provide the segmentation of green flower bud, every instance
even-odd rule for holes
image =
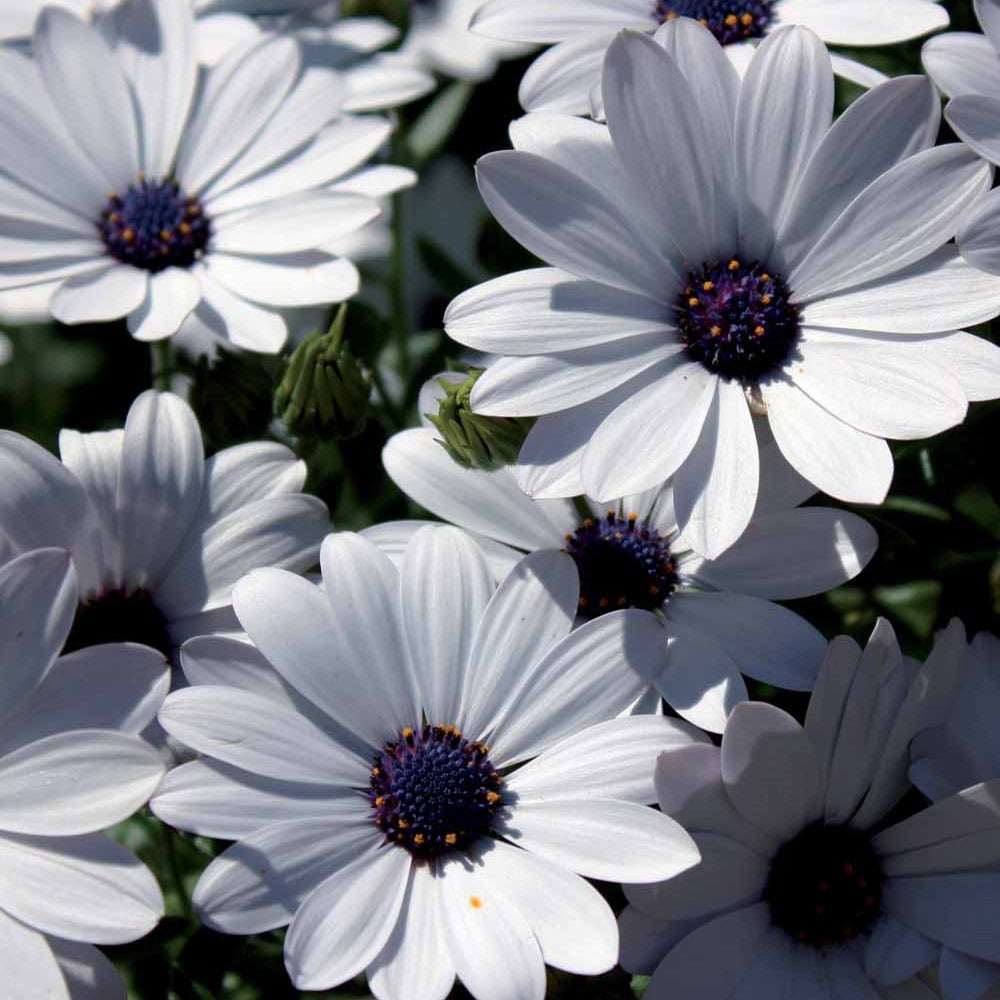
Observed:
[[[357,436],[363,431],[368,417],[371,378],[343,340],[347,308],[345,304],[340,307],[330,331],[313,333],[294,350],[274,398],[274,410],[292,433],[303,438],[343,439]]]
[[[439,383],[446,394],[440,402],[438,413],[426,415],[442,436],[437,440],[460,466],[490,471],[514,463],[526,436],[533,425],[535,418],[510,418],[486,416],[472,412],[470,399],[472,388],[483,373],[483,369],[467,368],[467,379],[459,383],[440,378]]]

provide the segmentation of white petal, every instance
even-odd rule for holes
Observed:
[[[760,259],[770,253],[774,226],[785,214],[798,179],[831,124],[834,98],[833,75],[825,46],[816,35],[796,27],[771,33],[758,48],[743,81],[736,113],[735,143],[738,189],[742,194],[738,200],[741,241],[749,255]]]
[[[640,697],[661,669],[665,636],[660,620],[650,613],[635,608],[605,614],[576,629],[528,669],[522,668],[522,679],[505,695],[488,728],[495,761],[505,764],[535,756],[553,742],[586,727],[621,714]]]
[[[174,334],[201,299],[201,287],[196,277],[189,272],[180,268],[173,267],[150,276],[144,300],[140,306],[128,315],[128,329],[135,339],[148,342],[161,340]]]
[[[235,346],[271,354],[279,352],[287,339],[287,329],[285,321],[279,312],[254,305],[238,295],[234,294],[221,284],[204,267],[199,267],[198,277],[202,290],[202,301],[188,319],[188,323],[195,321],[201,329],[212,335],[228,340]]]
[[[857,430],[822,408],[790,381],[774,379],[762,387],[768,410],[769,424],[783,455],[801,475],[828,494],[849,502],[881,503],[887,492],[893,476],[893,457],[885,441]]]
[[[214,253],[206,258],[206,270],[230,292],[245,299],[265,305],[293,307],[343,301],[356,293],[360,280],[356,267],[348,259],[331,256],[321,251],[307,251],[268,259]]]
[[[11,715],[39,685],[49,670],[69,632],[75,613],[78,593],[75,573],[68,554],[58,549],[41,549],[21,556],[0,567],[0,607],[4,608],[0,620],[0,662],[4,663],[0,676],[0,714]]]
[[[481,551],[471,537],[455,529],[437,525],[419,530],[404,553],[400,572],[402,617],[409,653],[420,691],[420,701],[431,724],[451,725],[458,715],[464,669],[479,621],[495,589],[493,574]],[[436,581],[433,588],[427,586],[430,580]],[[456,609],[462,610],[456,622]]]
[[[808,330],[800,338],[797,358],[786,365],[785,374],[817,403],[837,418],[868,434],[906,440],[928,437],[962,422],[967,411],[967,401],[960,385],[949,373],[933,369],[918,350],[911,350],[908,344]]]
[[[569,556],[549,549],[529,555],[519,562],[498,588],[481,618],[466,669],[462,699],[461,727],[474,738],[486,735],[500,710],[510,703],[527,670],[569,633],[575,618],[579,594],[578,575],[575,564]]]
[[[467,866],[461,861],[451,861],[440,866],[440,911],[437,915],[443,922],[444,942],[459,978],[477,1000],[544,1000],[546,984],[544,962],[539,944],[527,921],[505,895],[495,891],[479,867]]]
[[[758,494],[759,472],[758,449],[752,418],[742,387],[738,381],[717,379],[715,397],[708,412],[698,441],[674,477],[674,504],[678,525],[686,543],[701,555],[714,558],[726,551],[742,536],[753,514]]]
[[[137,398],[128,412],[123,442],[119,485],[119,532],[128,582],[134,586],[148,586],[155,583],[165,570],[199,505],[202,487],[204,460],[200,428],[193,412],[186,402],[173,394],[148,391]]]
[[[385,946],[367,970],[368,987],[378,1000],[392,1000],[403,995],[409,1000],[443,1000],[451,991],[455,977],[455,970],[445,943],[442,914],[441,883],[431,866],[414,866],[398,920]]]
[[[341,745],[295,710],[255,693],[218,686],[199,686],[177,691],[167,698],[159,715],[160,723],[166,731],[187,746],[213,758],[257,774],[286,780],[353,787],[364,780],[368,770],[363,760]]]
[[[1000,274],[1000,203],[1000,199],[991,192],[981,199],[966,215],[956,237],[959,249],[963,257],[975,267],[994,275]]]
[[[52,315],[62,322],[69,324],[103,322],[126,316],[141,306],[147,294],[148,276],[146,272],[126,265],[114,264],[107,266],[95,261],[96,269],[87,273],[68,278],[60,284],[51,297],[49,305]]]
[[[583,879],[545,861],[526,851],[511,847],[502,841],[494,841],[484,846],[477,859],[482,865],[481,874],[488,896],[502,896],[518,911],[531,928],[547,965],[578,975],[597,975],[610,969],[617,963],[618,935],[613,912],[601,895]]]
[[[321,820],[330,825],[342,824],[351,806],[368,824],[369,818],[365,803],[358,800],[355,793],[332,785],[309,784],[262,777],[210,759],[199,759],[174,767],[166,776],[150,801],[150,808],[159,819],[170,825],[202,836],[232,840],[248,838],[271,824],[302,820]]]
[[[139,737],[110,731],[91,729],[52,735],[0,757],[0,825],[5,831],[43,836],[88,833],[108,827],[125,819],[144,804],[156,788],[165,771],[159,752]]]
[[[797,691],[811,690],[826,650],[826,642],[822,635],[804,619],[789,609],[757,597],[732,593],[677,593],[669,602],[668,614],[672,622],[680,622],[692,629],[701,629],[723,648],[741,672],[766,683]]]
[[[470,22],[470,30],[488,37],[530,43],[551,43],[605,29],[610,33],[619,28],[629,27],[641,30],[649,27],[650,19],[641,15],[641,3],[630,3],[625,0],[595,0],[584,5],[568,7],[560,0],[535,0],[529,4],[521,0],[491,0],[476,11]]]
[[[201,515],[207,520],[221,517],[254,501],[271,497],[301,492],[304,486],[307,472],[305,463],[297,458],[289,448],[276,442],[260,441],[237,445],[218,452],[206,461]]]
[[[771,928],[769,908],[765,903],[740,909],[704,924],[679,942],[660,963],[647,988],[652,999],[671,995],[717,997],[732,996],[761,954],[761,946]]]
[[[992,170],[963,145],[951,144],[916,153],[877,178],[853,200],[787,277],[798,302],[807,302],[896,272],[930,254],[956,234],[964,213],[989,186]]]
[[[684,718],[709,732],[721,732],[732,709],[748,697],[746,686],[735,662],[716,640],[710,631],[671,619],[666,626],[667,643],[663,659],[663,668],[654,685],[670,706]]]
[[[825,592],[857,576],[870,560],[878,544],[878,537],[868,522],[854,514],[829,508],[810,507],[762,515],[754,519],[739,542],[715,560],[706,560],[698,565],[695,576],[716,588],[743,593],[772,600],[788,600]]]
[[[979,155],[993,163],[1000,159],[1000,143],[997,138],[996,127],[997,117],[1000,112],[1000,100],[992,96],[986,96],[979,94],[969,94],[956,97],[946,106],[945,115],[947,122],[968,147]]]
[[[0,884],[6,912],[36,929],[65,938],[101,944],[117,944],[134,940],[149,932],[164,913],[163,899],[154,877],[129,851],[102,835],[92,834],[70,837],[31,837],[6,834],[0,837]],[[54,885],[59,885],[58,895],[51,892]]]
[[[501,828],[502,834],[522,847],[557,865],[590,878],[618,882],[645,883],[673,877],[698,862],[698,851],[692,839],[676,822],[652,808],[610,799],[567,799],[517,803]]]
[[[832,5],[822,0],[795,0],[790,16],[819,35],[827,44],[853,46],[875,46],[895,44],[949,26],[948,12],[939,5],[921,0],[888,0],[874,7],[863,0]]]
[[[669,308],[650,298],[595,282],[575,278],[555,268],[541,268],[516,273],[482,283],[452,300],[445,314],[445,329],[453,339],[478,350],[514,355],[530,355],[577,349],[657,331],[663,332],[673,326]]]
[[[601,71],[607,48],[612,36],[600,32],[591,35],[565,40],[540,55],[526,70],[518,90],[519,102],[525,110],[536,113],[555,112],[577,115],[591,113],[591,92],[600,89]]]
[[[737,243],[736,221],[729,185],[729,137],[726,131],[708,131],[702,123],[699,104],[691,94],[698,80],[688,82],[673,59],[655,42],[643,34],[618,35],[607,50],[602,85],[610,131],[629,178],[637,211],[657,220],[665,238],[673,243],[684,260],[702,261],[726,253]],[[653,103],[645,99],[650,94],[659,95]],[[661,195],[669,189],[671,197]]]
[[[519,802],[570,797],[588,797],[622,800],[649,805],[656,800],[653,778],[656,759],[661,752],[707,740],[701,732],[681,721],[654,715],[634,715],[599,723],[552,746],[510,776],[506,784],[517,796]]]
[[[76,1000],[76,993],[70,993],[47,937],[0,911],[0,961],[4,969],[4,990],[10,1000]],[[111,993],[107,1000],[120,1000]]]
[[[803,729],[786,713],[769,704],[746,702],[736,707],[729,719],[722,743],[722,774],[727,793],[738,811],[755,825],[780,837],[789,838],[818,817],[822,808],[819,770],[814,751]]]
[[[99,949],[88,944],[48,937],[47,941],[71,992],[72,1000],[127,1000],[126,986],[114,965]]]
[[[941,114],[939,97],[925,77],[907,76],[895,79],[864,94],[844,111],[820,142],[806,168],[779,229],[778,244],[793,263],[810,251],[818,236],[827,230],[851,201],[884,172],[915,153],[932,146],[936,140]]]
[[[285,941],[285,961],[291,978],[296,987],[307,990],[331,988],[358,974],[380,953],[398,919],[410,874],[411,857],[408,851],[391,847],[371,856],[367,856],[331,876],[311,894],[295,915]]]
[[[189,193],[198,193],[244,150],[275,112],[290,89],[299,70],[299,51],[295,43],[286,37],[262,41],[249,50],[244,47],[235,49],[217,66],[207,72],[178,154],[175,170],[178,179]]]
[[[877,985],[883,986],[900,982],[914,976],[930,964],[938,956],[939,948],[936,943],[912,930],[891,916],[880,921],[873,930],[865,954],[865,971]]]
[[[498,221],[517,241],[547,262],[578,276],[668,303],[677,281],[665,256],[645,244],[623,218],[617,205],[593,186],[562,167],[534,154],[516,151],[501,151],[482,158],[477,165],[477,178],[482,196]]]
[[[949,1000],[991,1000],[990,992],[995,986],[1000,976],[1000,969],[996,964],[962,954],[950,948],[942,948],[938,972],[942,990]]]
[[[383,466],[394,483],[417,503],[439,517],[466,529],[526,550],[560,546],[573,515],[567,503],[561,523],[554,522],[548,505],[531,500],[521,491],[510,470],[502,469],[491,472],[463,468],[451,459],[439,442],[437,432],[427,428],[414,428],[394,434],[382,451]]]
[[[924,69],[937,86],[949,97],[978,93],[1000,99],[1000,64],[996,50],[988,38],[983,35],[966,32],[949,32],[927,40],[920,51]]]
[[[601,502],[649,488],[669,478],[689,455],[696,443],[715,394],[715,379],[699,363],[683,361],[656,370],[663,376],[637,392],[611,413],[595,432],[583,455],[582,476],[586,493]]]
[[[111,50],[101,33],[65,11],[52,8],[39,17],[33,41],[33,51],[46,86],[60,110],[64,122],[78,144],[100,168],[110,189],[137,180],[140,167],[139,144],[134,105],[126,80]]]
[[[150,177],[159,178],[170,174],[176,150],[188,116],[198,77],[198,63],[194,40],[194,20],[185,6],[161,0],[147,3],[134,3],[116,12],[114,25],[117,36],[117,52],[135,93],[140,115],[142,168]]]
[[[663,920],[650,916],[629,903],[619,915],[619,931],[620,941],[619,962],[623,970],[634,975],[651,975],[657,966],[670,949],[698,925],[699,921]]]

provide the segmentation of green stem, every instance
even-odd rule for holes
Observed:
[[[165,823],[154,820],[159,830],[165,853],[170,876],[179,899],[182,913],[187,918],[191,918],[193,914],[191,903],[188,898],[184,883],[183,874],[177,853],[174,833]]]
[[[400,191],[392,197],[392,247],[390,259],[389,288],[391,320],[396,349],[398,369],[404,381],[408,384],[411,370],[410,335],[406,293],[406,249],[404,217],[404,194]]]
[[[170,391],[170,380],[173,373],[173,358],[169,338],[151,343],[152,383],[154,388],[161,391]]]

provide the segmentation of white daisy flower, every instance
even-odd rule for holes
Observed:
[[[500,61],[520,56],[530,51],[530,47],[514,42],[481,37],[469,31],[469,22],[482,0],[415,0],[411,5],[411,21],[409,30],[400,51],[400,55],[417,64],[451,77],[472,82],[480,82],[491,78],[496,71]]]
[[[151,931],[163,913],[163,899],[154,877],[137,858],[98,831],[126,819],[146,802],[166,770],[158,753],[136,734],[153,720],[166,692],[170,675],[163,657],[148,648],[121,644],[84,650],[56,659],[73,621],[78,586],[68,552],[39,548],[0,566],[0,715],[4,718],[0,743],[0,960],[4,975],[3,996],[12,1000],[124,1000],[125,988],[111,964],[93,945],[130,942]]]
[[[660,694],[681,716],[709,731],[720,732],[733,706],[748,697],[743,674],[786,689],[811,690],[827,647],[826,640],[807,620],[772,601],[810,596],[838,586],[860,573],[875,552],[878,537],[865,520],[847,512],[821,507],[795,508],[813,490],[786,467],[773,476],[745,535],[718,560],[701,559],[677,531],[671,485],[602,505],[589,500],[590,516],[583,515],[571,500],[531,500],[520,490],[510,468],[489,472],[465,469],[450,459],[431,428],[415,428],[393,435],[382,453],[385,470],[400,489],[428,511],[476,535],[498,579],[502,579],[527,551],[563,550],[573,558],[580,576],[579,619],[590,620],[625,606],[661,611],[664,630],[660,648],[661,668],[653,682]],[[426,521],[398,521],[375,526],[361,532],[398,562],[410,538]],[[777,464],[773,445],[764,452]]]
[[[923,729],[940,723],[959,678],[964,632],[955,621],[922,667],[903,658],[889,626],[881,621],[864,651],[844,636],[834,641],[810,704],[804,728],[779,708],[748,702],[734,709],[719,747],[685,747],[659,755],[656,777],[660,806],[691,832],[702,853],[701,865],[658,885],[625,887],[630,904],[621,917],[624,967],[654,971],[646,995],[651,1000],[703,997],[760,998],[785,994],[803,1000],[875,997],[874,987],[904,983],[933,961],[942,948],[958,950],[985,961],[1000,960],[1000,781],[976,785],[920,811],[905,803],[909,744]]]
[[[975,10],[985,35],[959,32],[945,34],[925,44],[922,54],[925,69],[941,90],[951,98],[945,110],[945,117],[956,134],[973,150],[991,163],[1000,163],[1000,140],[997,133],[1000,120],[1000,0],[975,0]],[[975,266],[992,274],[1000,274],[1000,196],[992,190],[968,213],[956,237],[962,255]]]
[[[672,476],[678,525],[699,552],[714,558],[741,536],[756,505],[759,467],[752,417],[765,414],[780,450],[795,469],[819,489],[848,502],[880,503],[889,488],[894,464],[886,438],[921,439],[962,421],[969,400],[1000,396],[1000,349],[958,329],[987,319],[1000,311],[1000,282],[968,265],[949,242],[968,207],[988,188],[993,171],[959,143],[933,148],[940,116],[938,98],[926,78],[902,77],[871,89],[832,126],[833,78],[826,49],[812,32],[794,27],[778,30],[762,42],[742,82],[707,29],[686,18],[661,27],[655,39],[625,32],[609,48],[604,78],[609,126],[563,115],[529,115],[512,127],[516,150],[489,154],[477,166],[480,189],[493,214],[519,242],[552,266],[509,275],[469,290],[452,303],[445,318],[449,334],[466,346],[506,355],[480,378],[471,396],[475,411],[493,416],[540,416],[518,457],[517,480],[534,497],[587,494],[602,501],[651,488]]]
[[[364,971],[378,1000],[444,1000],[457,976],[475,997],[542,1000],[546,963],[579,974],[599,974],[616,964],[617,938],[612,910],[584,878],[648,881],[689,868],[698,856],[677,824],[643,804],[652,796],[652,767],[658,750],[705,740],[687,724],[653,715],[614,718],[641,694],[656,653],[657,623],[649,613],[626,609],[572,631],[578,592],[575,567],[565,554],[530,554],[498,588],[477,544],[456,529],[435,525],[416,534],[397,569],[373,544],[352,533],[328,536],[322,551],[324,589],[279,570],[256,570],[236,586],[234,607],[253,644],[219,637],[193,639],[183,648],[184,667],[194,686],[169,696],[159,716],[164,729],[205,756],[170,773],[151,806],[163,821],[205,835],[239,840],[206,868],[193,894],[195,907],[207,927],[247,935],[290,924],[284,947],[287,969],[299,990],[327,989]]]
[[[361,169],[391,131],[385,119],[339,113],[347,92],[337,71],[303,66],[298,44],[288,38],[272,37],[240,47],[199,78],[191,10],[175,0],[130,0],[115,13],[113,39],[64,10],[46,9],[39,17],[32,42],[33,60],[11,48],[0,49],[0,81],[8,98],[0,115],[0,141],[8,151],[0,178],[0,214],[9,220],[0,265],[0,289],[52,283],[50,311],[67,324],[126,317],[136,339],[157,340],[174,334],[185,321],[201,324],[237,345],[267,352],[280,350],[287,333],[279,308],[340,301],[356,293],[360,276],[352,263],[322,249],[378,216],[377,197],[414,178],[392,166]]]
[[[553,111],[575,114],[604,113],[599,84],[605,52],[619,30],[628,29],[652,34],[663,24],[683,16],[699,21],[711,31],[741,75],[746,70],[758,41],[780,26],[800,25],[812,30],[827,44],[860,47],[885,46],[915,38],[948,26],[950,17],[942,4],[933,0],[712,0],[488,0],[473,16],[471,30],[487,37],[554,46],[534,62],[522,80],[519,96],[522,106],[529,111]],[[835,74],[868,88],[886,80],[886,75],[857,60],[830,53]]]
[[[0,433],[0,556],[49,545],[71,551],[79,579],[78,608],[66,648],[74,649],[112,641],[138,641],[172,656],[180,642],[193,635],[238,628],[230,607],[232,586],[251,568],[276,565],[302,572],[316,562],[321,540],[330,529],[325,504],[301,492],[307,469],[283,444],[256,441],[226,449],[205,460],[199,424],[189,406],[177,396],[147,390],[131,405],[124,430],[85,434],[63,429],[59,441],[61,461],[27,438],[11,432]]]

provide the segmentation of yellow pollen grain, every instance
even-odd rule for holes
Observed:
[[[599,606],[603,608],[608,607],[610,603],[607,597],[602,597],[599,601]]]
[[[422,833],[415,834],[413,839],[415,844],[419,846],[425,843],[427,837]]]
[[[123,231],[122,235],[122,239],[126,242],[132,242],[135,238],[135,231],[129,228]]]
[[[479,909],[483,907],[483,902],[480,897],[476,896],[469,896],[469,902],[470,906],[475,909]]]
[[[688,299],[688,305],[692,307],[699,305],[699,299],[696,297],[692,297]]]
[[[487,801],[490,805],[494,805],[501,799],[501,795],[494,791],[488,791],[486,797]]]
[[[445,843],[449,846],[454,846],[457,842],[457,835],[454,833],[448,833],[445,837]]]
[[[716,337],[720,336],[722,333],[722,329],[719,325],[715,325],[710,328],[710,332],[711,336]]]
[[[741,267],[739,260],[735,259],[731,259],[728,265],[728,270],[733,271],[737,270]]]
[[[182,234],[187,235],[191,232],[191,226],[185,222],[181,222],[179,226],[179,230]]]
[[[771,304],[773,298],[770,294],[766,294],[761,297],[762,302],[765,306]]]
[[[736,25],[738,22],[738,17],[734,14],[728,14],[724,20],[726,25],[731,27]]]
[[[170,240],[172,236],[172,232],[167,229],[161,229],[160,234],[161,240],[166,242]]]
[[[412,738],[414,735],[414,730],[411,728],[406,728],[402,730],[401,736],[406,739]]]
[[[673,11],[670,11],[667,15],[667,20],[673,20],[677,18],[677,13]]]
[[[639,512],[631,512],[628,516],[628,520],[631,522],[636,522],[639,518]]]
[[[401,818],[398,821],[398,825],[400,829],[405,830],[409,828],[411,824],[408,820]]]
[[[759,281],[763,283],[770,281],[770,275],[765,273],[760,276]]]
[[[714,282],[710,281],[705,281],[702,286],[704,291],[711,291],[715,288]]]
[[[377,796],[374,801],[374,805],[377,807],[382,807],[385,802],[385,797],[381,796]]]
[[[578,601],[578,607],[586,607],[589,603],[587,597],[580,597]]]
[[[759,337],[764,335],[766,331],[764,326],[758,324],[754,329],[754,335]]]
[[[753,24],[754,19],[752,15],[748,13],[744,13],[741,18],[742,23],[746,26],[749,26]]]

